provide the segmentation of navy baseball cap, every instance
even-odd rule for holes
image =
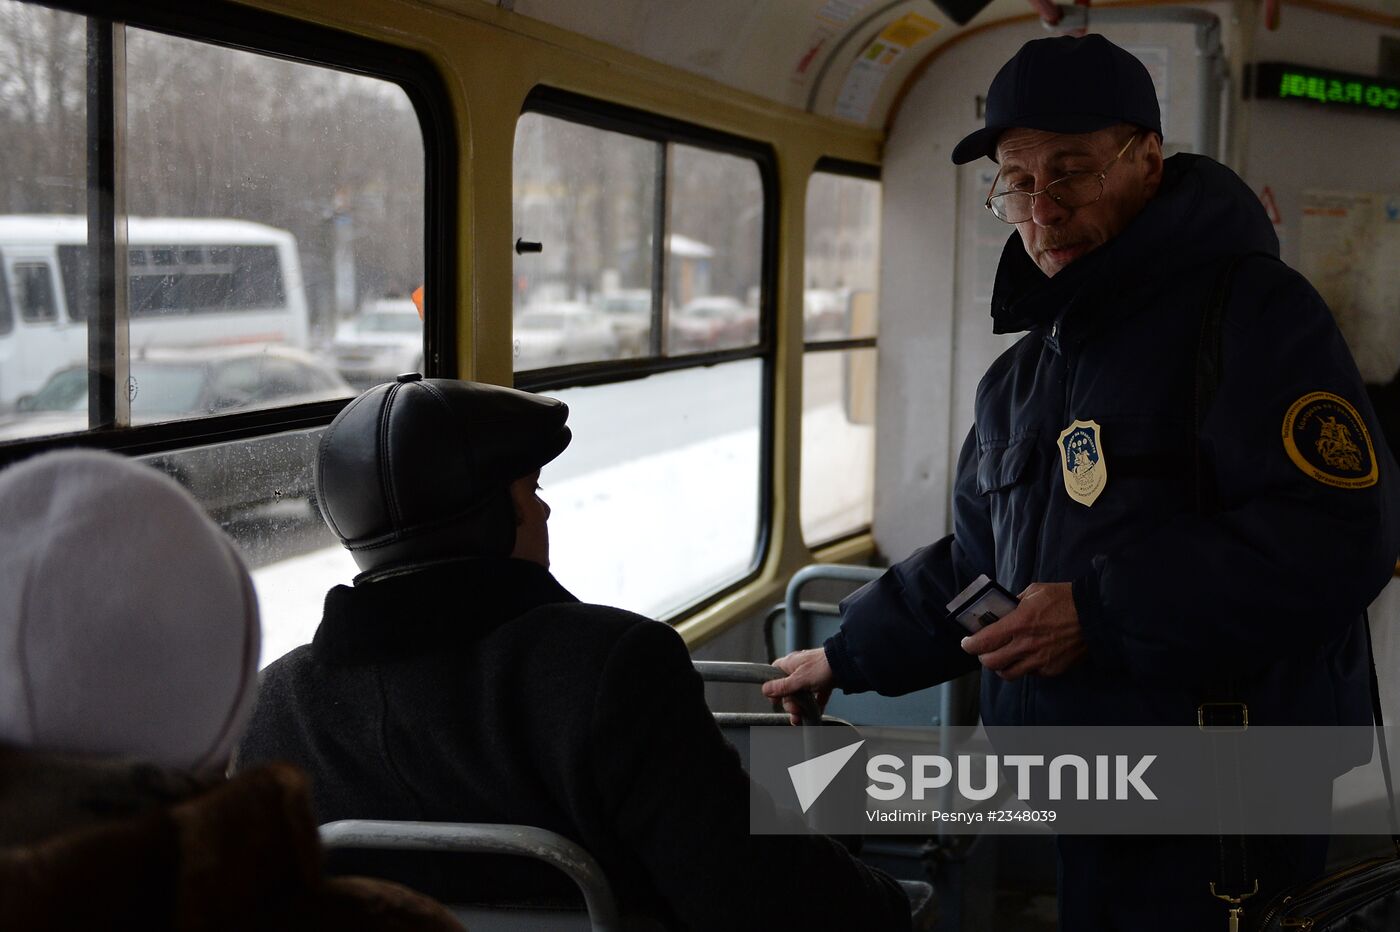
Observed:
[[[1144,65],[1133,55],[1096,33],[1080,37],[1055,37],[1029,41],[997,72],[986,97],[986,126],[965,137],[952,151],[952,162],[960,165],[984,156],[995,159],[995,149],[1000,135],[1009,128],[1028,128],[1068,134],[1088,133],[1124,122],[1161,134],[1160,112],[1154,85]]]

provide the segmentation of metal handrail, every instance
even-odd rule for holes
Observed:
[[[865,583],[878,578],[886,571],[881,568],[836,564],[813,564],[798,570],[789,581],[785,596],[787,620],[786,642],[787,652],[791,653],[811,643],[809,613],[802,610],[799,598],[801,589],[807,582],[817,579],[858,582]]]
[[[815,580],[828,580],[867,583],[879,578],[887,571],[883,568],[837,564],[812,564],[797,571],[789,581],[785,594],[785,604],[787,619],[786,642],[788,653],[812,646],[811,628],[813,612],[800,601],[801,590],[809,582]],[[950,723],[953,715],[953,694],[949,684],[944,682],[940,688],[939,738],[941,747],[950,747],[952,734]],[[952,808],[952,787],[945,787],[940,790],[940,806],[946,810]],[[948,844],[954,838],[947,826],[939,825],[938,834],[941,843]]]
[[[748,662],[716,661],[693,661],[693,665],[705,682],[717,682],[760,684],[787,676],[784,671],[772,665]],[[799,717],[803,725],[820,725],[821,715],[814,697],[807,692],[790,696],[799,706]]]
[[[568,875],[582,892],[593,932],[622,932],[620,916],[612,890],[597,861],[577,843],[561,835],[535,826],[491,823],[450,823],[376,820],[342,820],[321,825],[319,831],[322,844],[326,849],[370,849],[459,852],[524,856],[548,863]]]

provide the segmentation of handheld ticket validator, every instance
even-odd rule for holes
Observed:
[[[945,606],[951,616],[969,632],[976,633],[986,626],[1008,614],[1019,605],[1019,600],[983,573]]]

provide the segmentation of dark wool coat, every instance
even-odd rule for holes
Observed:
[[[839,846],[823,837],[752,837],[748,831],[751,783],[713,721],[686,647],[671,627],[618,609],[578,603],[544,568],[519,560],[481,559],[441,564],[366,584],[331,589],[314,643],[293,651],[265,670],[254,716],[239,753],[240,764],[285,759],[312,773],[317,816],[322,822],[347,818],[525,823],[571,837],[598,859],[625,911],[660,916],[674,926],[710,930],[786,925],[807,929],[901,929],[909,927],[908,901],[893,880],[858,863]],[[467,856],[445,871],[407,854],[375,858],[374,869],[450,901],[490,901],[569,892],[559,873],[520,861]]]
[[[205,781],[131,762],[0,750],[0,929],[51,932],[128,929],[150,932],[339,932],[350,929],[372,932],[451,932],[462,928],[442,906],[395,884],[361,878],[324,880],[306,778],[286,765],[258,768],[230,781]]]
[[[979,668],[958,643],[967,633],[945,612],[945,603],[981,573],[1017,593],[1033,582],[1070,582],[1088,655],[1064,674],[1004,680],[989,670],[982,675],[981,713],[987,725],[1194,724],[1202,700],[1243,700],[1252,724],[1367,724],[1371,721],[1363,611],[1389,581],[1400,545],[1400,479],[1358,373],[1330,311],[1304,278],[1277,260],[1277,238],[1255,194],[1227,168],[1197,155],[1168,158],[1161,191],[1118,237],[1047,280],[1013,233],[1002,256],[992,304],[997,331],[1030,331],[991,365],[976,393],[975,424],[959,457],[953,499],[953,534],[915,553],[845,602],[842,630],[825,645],[838,685],[849,691],[908,692]],[[1196,368],[1201,348],[1202,314],[1229,258],[1246,255],[1234,272],[1221,326],[1219,387],[1195,432]],[[1090,506],[1070,497],[1062,435],[1077,422],[1094,422],[1107,484]],[[1353,440],[1353,456],[1326,459],[1320,452],[1327,420],[1339,420]],[[1206,506],[1196,501],[1196,449]],[[1369,753],[1369,743],[1337,766],[1342,769]]]

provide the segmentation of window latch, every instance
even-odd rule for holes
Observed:
[[[522,238],[518,238],[515,243],[515,251],[517,255],[523,255],[529,253],[542,253],[542,243],[527,241]]]

